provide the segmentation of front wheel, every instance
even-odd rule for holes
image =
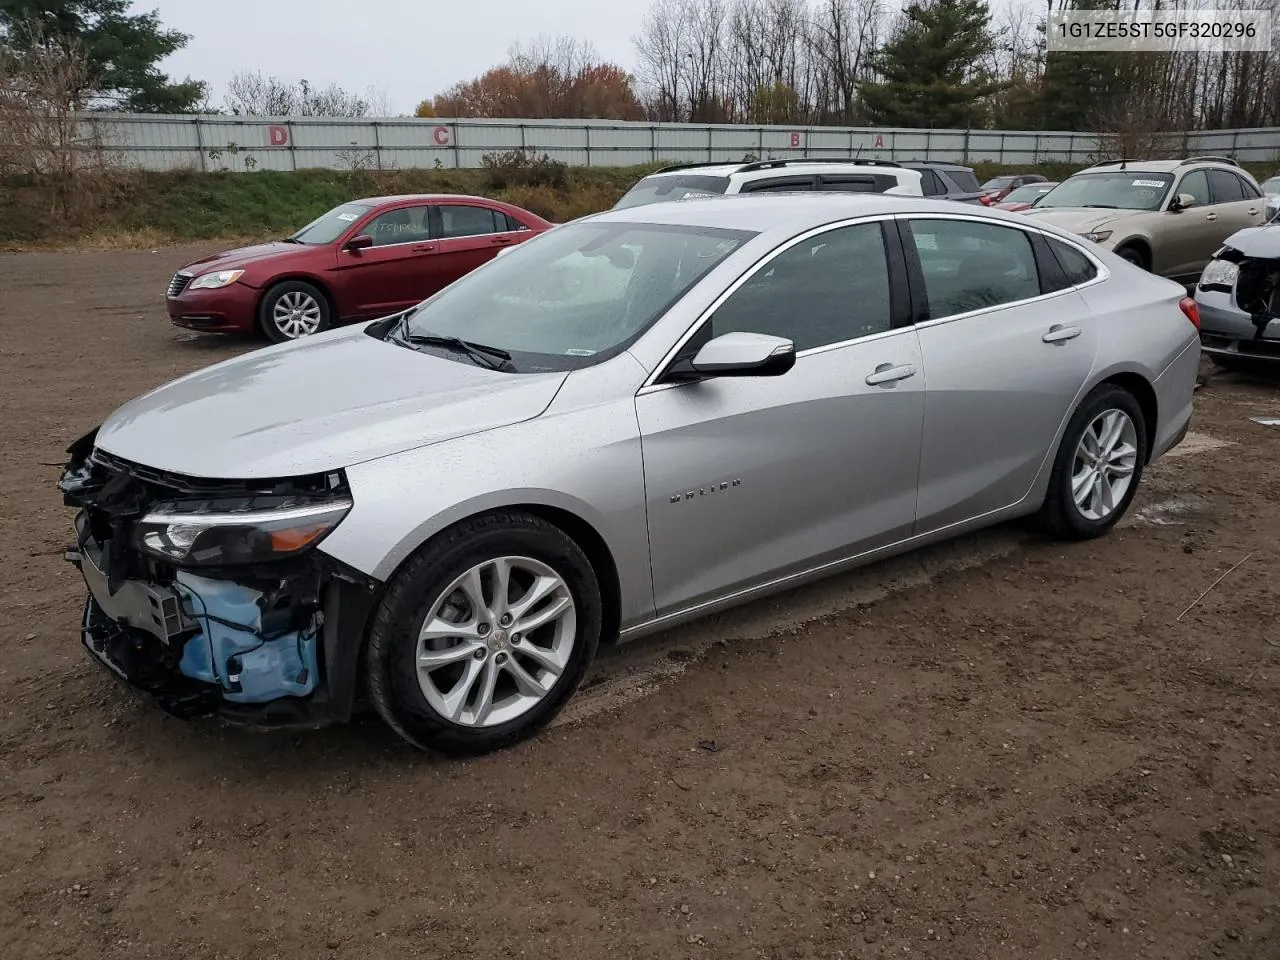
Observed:
[[[374,617],[367,653],[369,693],[378,712],[400,735],[418,747],[453,754],[479,754],[504,747],[530,736],[547,723],[573,694],[594,657],[603,624],[599,585],[588,558],[569,536],[538,517],[518,512],[500,512],[460,523],[428,543],[393,577]]]
[[[1086,397],[1069,422],[1055,460],[1045,501],[1039,513],[1040,522],[1051,533],[1065,539],[1082,540],[1095,538],[1108,532],[1126,512],[1136,493],[1144,469],[1147,429],[1141,408],[1131,393],[1113,384],[1103,384]]]
[[[269,290],[262,300],[259,313],[259,324],[264,334],[272,341],[278,343],[317,333],[329,328],[332,320],[330,306],[323,292],[313,285],[303,281],[286,281],[276,285]]]
[[[1149,269],[1146,259],[1141,251],[1133,247],[1123,247],[1116,250],[1116,254],[1125,260],[1140,268],[1145,270]]]

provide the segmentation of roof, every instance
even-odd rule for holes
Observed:
[[[1191,157],[1183,159],[1161,159],[1147,160],[1133,159],[1101,161],[1081,170],[1076,174],[1119,171],[1128,172],[1141,172],[1171,174],[1183,169],[1208,166],[1232,169],[1237,172],[1246,173],[1235,162],[1225,158],[1205,157]]]
[[[902,166],[913,169],[928,168],[950,170],[971,170],[973,169],[960,163],[955,162],[924,160],[907,160],[905,161],[898,161]]]
[[[1025,217],[976,205],[960,205],[954,201],[884,194],[818,192],[812,193],[753,193],[641,205],[584,217],[580,222],[625,222],[733,229],[762,233],[774,230],[794,233],[853,217],[915,213],[961,214],[999,219],[1026,226]]]
[[[777,158],[771,161],[747,161],[734,163],[680,166],[657,171],[645,177],[692,176],[729,177],[735,174],[758,174],[765,176],[823,173],[839,173],[842,168],[852,168],[869,172],[874,171],[891,175],[902,167],[888,165],[882,162],[878,164],[874,159],[842,158],[820,159],[816,160]],[[776,163],[776,166],[755,166],[761,163]]]
[[[362,198],[348,202],[364,205],[377,206],[404,201],[435,202],[453,200],[461,200],[474,201],[489,204],[500,204],[504,202],[472,195],[439,193],[440,194],[421,194],[391,195]]]

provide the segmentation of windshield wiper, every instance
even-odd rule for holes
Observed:
[[[287,237],[285,238],[281,238],[280,242],[299,244],[303,242],[293,237]]]
[[[495,370],[506,368],[513,369],[509,352],[500,348],[465,340],[459,337],[430,334],[402,333],[400,337],[406,343],[451,347],[464,353],[476,363]]]
[[[1115,209],[1119,209],[1119,206],[1115,204],[1103,204],[1094,203],[1090,204],[1081,204],[1080,206],[1084,208],[1094,208]]]

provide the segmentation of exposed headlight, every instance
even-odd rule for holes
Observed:
[[[253,564],[286,558],[298,554],[315,545],[337,525],[351,508],[352,502],[348,497],[319,503],[255,509],[251,500],[247,509],[224,512],[202,512],[198,509],[185,509],[183,504],[162,505],[141,519],[134,534],[136,546],[149,555],[181,566],[221,566]]]
[[[190,289],[213,289],[225,287],[235,282],[244,274],[245,270],[225,270],[202,275],[196,278],[190,285]]]
[[[1093,242],[1098,243],[1104,242],[1112,235],[1112,231],[1108,230],[1103,231],[1096,231],[1085,234],[1085,238]]]
[[[1222,286],[1229,289],[1233,287],[1239,274],[1239,264],[1225,260],[1215,259],[1210,261],[1204,270],[1198,284],[1203,287],[1210,286]]]

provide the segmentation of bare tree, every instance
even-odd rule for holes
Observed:
[[[370,113],[370,100],[349,92],[334,83],[322,88],[314,88],[304,79],[295,83],[283,81],[258,71],[237,73],[229,80],[226,98],[227,109],[233,114],[247,116],[275,116],[364,117]]]
[[[639,33],[633,40],[637,53],[640,80],[646,85],[649,94],[650,112],[653,119],[665,121],[676,121],[685,118],[680,95],[686,86],[689,28],[686,22],[687,0],[656,0],[645,16]]]

